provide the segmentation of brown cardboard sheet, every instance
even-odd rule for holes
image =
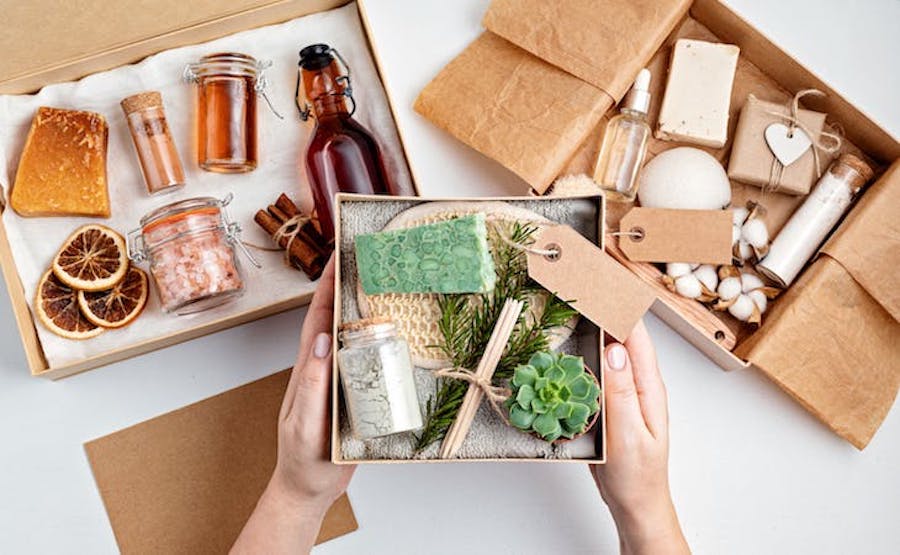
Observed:
[[[617,102],[625,95],[637,74],[647,63],[688,10],[691,0],[606,0],[600,3],[593,0],[569,0],[548,2],[544,0],[493,0],[483,20],[485,28],[540,58],[576,76],[609,94]]]
[[[881,178],[864,191],[856,206],[821,251],[836,259],[853,277],[896,321],[900,322],[900,161],[896,161]]]
[[[16,94],[34,91],[47,84],[77,79],[91,73],[134,62],[161,51],[188,44],[203,42],[224,35],[345,5],[349,0],[173,0],[156,0],[149,2],[62,2],[56,0],[29,0],[25,2],[2,2],[4,29],[0,36],[0,92]]]
[[[120,550],[124,553],[210,554],[227,552],[252,511],[270,476],[276,460],[277,418],[289,375],[286,370],[87,443],[85,448]],[[317,539],[319,543],[353,531],[358,526],[348,498],[344,495],[336,501],[327,514]]]
[[[763,327],[736,349],[736,354],[747,359],[839,435],[859,449],[867,445],[890,409],[900,386],[900,326],[836,260],[823,255],[773,304]]]

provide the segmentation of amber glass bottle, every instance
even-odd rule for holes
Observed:
[[[300,71],[296,102],[304,120],[311,115],[315,118],[315,126],[305,154],[306,173],[311,189],[322,234],[329,243],[334,240],[334,199],[337,192],[371,194],[395,194],[387,177],[379,147],[370,132],[352,118],[352,111],[348,111],[346,98],[353,102],[348,69],[347,75],[342,75],[335,59],[336,51],[324,44],[314,44],[300,50]],[[301,85],[304,98],[300,98]]]

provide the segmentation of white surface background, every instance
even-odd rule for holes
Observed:
[[[671,399],[671,487],[687,538],[696,553],[897,553],[900,547],[900,411],[895,407],[866,451],[860,453],[828,431],[765,378],[751,371],[726,374],[652,316],[647,316]],[[294,311],[53,383],[29,377],[7,296],[0,297],[0,440],[0,553],[113,553],[117,548],[81,443],[263,376],[292,363],[303,311]],[[592,553],[617,551],[614,526],[583,466],[516,464],[461,464],[368,467],[359,469],[349,490],[361,525],[360,531],[318,547],[316,553]],[[376,43],[387,72],[387,85],[399,107],[399,121],[426,195],[515,194],[522,187],[511,175],[422,121],[410,108],[414,96],[435,73],[477,35],[487,0],[366,0]],[[900,2],[894,0],[839,1],[807,0],[727,0],[736,10],[896,135],[900,135],[900,32]]]

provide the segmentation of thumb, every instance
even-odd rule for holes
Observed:
[[[327,429],[328,423],[329,394],[331,383],[332,355],[332,339],[330,334],[322,332],[315,337],[306,361],[295,366],[293,383],[295,388],[293,401],[285,417],[296,420],[300,427],[301,434],[309,439]]]
[[[627,349],[620,343],[615,343],[607,347],[605,354],[605,396],[608,426],[617,435],[639,429],[647,429],[641,411],[630,358]]]

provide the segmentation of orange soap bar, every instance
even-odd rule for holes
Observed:
[[[105,119],[98,113],[44,107],[40,107],[33,120],[18,167],[10,199],[10,206],[21,216],[87,216],[110,217],[110,206],[107,186],[106,161],[108,129]]]

